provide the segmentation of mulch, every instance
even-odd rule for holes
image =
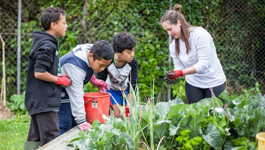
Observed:
[[[14,114],[6,107],[2,107],[1,109],[0,107],[0,120],[4,119],[8,119],[16,115]]]

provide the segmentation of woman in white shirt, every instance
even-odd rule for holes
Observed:
[[[189,104],[191,103],[195,103],[205,98],[210,98],[212,94],[211,93],[210,88],[212,88],[214,93],[217,97],[225,90],[225,86],[226,78],[223,70],[219,60],[217,56],[216,49],[213,40],[211,36],[206,30],[201,27],[192,26],[187,23],[183,15],[180,11],[182,5],[176,4],[173,10],[167,10],[162,17],[160,22],[164,30],[165,30],[174,38],[169,47],[171,56],[173,60],[174,64],[174,70],[168,71],[165,79],[167,83],[173,83],[174,80],[185,75],[185,81],[186,79],[185,88],[186,96]],[[225,101],[220,98],[223,102]]]

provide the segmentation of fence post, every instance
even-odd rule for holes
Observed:
[[[168,96],[168,102],[171,98],[171,91],[170,84],[167,85],[168,92],[166,93],[168,93],[167,98]],[[171,68],[171,63],[170,50],[168,54],[169,68]],[[170,0],[170,11],[172,8],[172,0]],[[169,43],[171,41],[171,37],[169,34]]]
[[[5,64],[5,43],[0,33],[0,39],[2,43],[2,62],[3,76],[2,81],[1,92],[1,96],[0,100],[1,98],[0,104],[1,102],[1,107],[0,105],[1,108],[6,106],[6,79]]]
[[[17,94],[20,94],[20,81],[21,81],[20,77],[21,65],[21,0],[19,0],[18,13],[18,43],[17,58]]]

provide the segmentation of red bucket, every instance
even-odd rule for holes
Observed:
[[[94,120],[98,119],[97,120],[101,123],[103,123],[105,122],[103,118],[102,119],[103,114],[107,116],[108,118],[109,114],[110,100],[110,95],[109,93],[97,92],[93,92],[89,93],[85,93],[84,96],[84,102],[86,114],[86,118],[88,123],[92,124]]]

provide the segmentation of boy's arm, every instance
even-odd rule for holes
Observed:
[[[60,85],[64,87],[69,87],[71,83],[71,80],[69,76],[68,75],[64,75],[60,77],[56,76],[53,75],[46,71],[47,72],[41,73],[43,72],[35,72],[34,75],[36,78],[41,80],[49,82],[53,82],[55,84]]]
[[[37,73],[44,73],[50,68],[51,68],[53,63],[54,57],[59,57],[55,55],[56,51],[57,50],[53,47],[50,47],[49,43],[47,43],[43,45],[39,47],[39,48],[32,52],[31,56],[36,60],[35,64],[34,65],[34,72]],[[48,79],[46,78],[46,80],[50,80]]]
[[[133,88],[134,91],[136,85],[138,81],[138,63],[136,59],[134,57],[134,60],[130,63],[132,64],[130,64],[132,68],[131,72],[129,76],[129,82],[131,83],[128,83],[128,89],[127,87],[128,93],[128,101],[132,102],[130,103],[133,104],[133,94],[130,94],[130,88],[131,88],[130,86],[134,87]]]
[[[61,67],[62,74],[67,74],[71,77],[72,83],[68,88],[65,88],[68,94],[70,101],[71,110],[77,124],[80,124],[86,122],[86,114],[84,106],[84,98],[83,100],[84,93],[83,89],[84,81],[86,74],[85,72],[76,66],[75,66],[71,64],[66,64]]]
[[[35,51],[34,50],[33,57],[34,57],[36,61],[34,67],[34,76],[38,79],[49,82],[52,82],[59,85],[67,87],[71,84],[71,80],[67,77],[65,76],[59,77],[48,72],[47,71],[48,69],[52,67],[52,62],[53,64],[54,57],[59,57],[54,55],[56,50],[55,48],[51,48],[48,44],[45,44],[40,47],[40,48]]]
[[[46,43],[44,46],[43,44],[40,48],[35,51],[34,52],[33,57],[34,57],[36,61],[34,67],[34,76],[39,79],[42,80],[49,82],[57,82],[57,78],[56,75],[53,75],[46,71],[52,66],[52,65],[54,58],[59,56],[54,56],[55,52],[55,50],[54,48],[50,48]]]
[[[129,85],[128,86],[128,92],[130,90],[130,86],[134,87],[133,88],[134,90],[138,81],[138,63],[136,59],[134,58],[132,62],[131,61],[131,65],[132,69],[131,72],[129,76],[129,81],[131,84],[131,86],[128,82]]]
[[[57,82],[57,76],[55,76],[46,71],[47,72],[35,72],[34,74],[36,78],[44,81],[51,82]]]

